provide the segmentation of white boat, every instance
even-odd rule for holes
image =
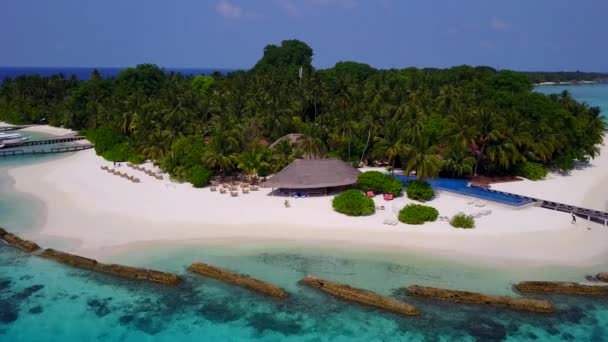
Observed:
[[[19,137],[19,138],[0,140],[2,143],[3,144],[13,144],[25,141],[29,139],[29,137]]]
[[[12,144],[21,142],[29,139],[29,137],[25,137],[18,133],[0,133],[0,143],[4,144]]]

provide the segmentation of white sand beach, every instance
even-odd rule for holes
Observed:
[[[90,149],[62,158],[43,163],[18,167],[8,170],[18,191],[38,197],[46,206],[46,219],[36,232],[28,233],[26,237],[42,242],[62,239],[79,242],[70,245],[69,251],[100,257],[134,246],[163,243],[205,244],[221,241],[232,244],[272,243],[310,245],[322,244],[339,246],[343,248],[366,248],[393,252],[418,250],[432,255],[502,261],[517,261],[553,265],[595,265],[608,261],[608,228],[581,220],[576,225],[570,224],[570,215],[537,207],[515,208],[490,202],[481,207],[470,204],[474,199],[441,191],[429,204],[436,207],[442,216],[450,216],[462,211],[470,214],[490,210],[491,214],[477,219],[477,228],[469,230],[454,229],[446,222],[438,221],[420,226],[382,224],[387,219],[396,219],[398,210],[411,201],[403,197],[388,202],[376,196],[376,204],[386,208],[369,217],[353,218],[334,212],[331,207],[331,197],[290,198],[291,208],[284,207],[285,197],[269,196],[269,188],[233,197],[213,192],[208,188],[196,189],[188,184],[178,184],[167,179],[159,180],[123,165],[117,169],[142,180],[136,184],[101,170],[101,166],[113,166]],[[601,209],[607,198],[602,196],[607,193],[608,150],[604,145],[601,157],[593,161],[590,166],[573,172],[570,176],[551,175],[548,180],[539,182],[525,181],[492,186],[497,189]],[[42,126],[37,126],[37,130],[53,131]]]

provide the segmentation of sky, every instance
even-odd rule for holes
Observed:
[[[318,68],[332,67],[338,61],[349,60],[366,63],[379,68],[432,67],[448,67],[461,64],[486,65],[503,69],[555,71],[559,70],[608,71],[608,29],[605,20],[608,10],[608,0],[276,0],[0,0],[0,66],[54,66],[119,67],[151,62],[166,67],[250,68],[262,55],[264,46],[288,39],[301,39],[314,49],[313,65]]]

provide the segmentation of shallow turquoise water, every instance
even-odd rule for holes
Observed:
[[[584,84],[580,85],[544,85],[535,87],[535,90],[544,94],[558,94],[565,90],[571,93],[573,97],[580,101],[585,102],[590,105],[599,107],[604,117],[608,119],[608,84]]]
[[[0,341],[356,341],[608,341],[608,299],[590,299],[554,296],[546,298],[553,300],[560,310],[556,315],[528,314],[484,307],[449,304],[405,297],[398,289],[403,286],[416,284],[512,295],[511,286],[516,281],[534,279],[579,281],[600,269],[489,266],[403,252],[398,254],[350,250],[346,247],[329,249],[296,247],[215,245],[204,246],[170,245],[149,247],[114,256],[105,260],[179,273],[186,281],[175,288],[128,281],[67,267],[0,245]],[[386,294],[417,305],[422,313],[420,317],[407,318],[341,302],[298,284],[298,280],[309,274]],[[44,214],[44,207],[34,199],[14,192],[5,172],[7,167],[19,164],[39,162],[41,157],[0,160],[0,225],[26,235],[35,230],[38,217]],[[290,299],[279,301],[188,273],[185,268],[194,261],[202,261],[244,273],[278,284],[290,293]]]

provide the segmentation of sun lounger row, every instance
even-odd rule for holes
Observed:
[[[228,191],[237,193],[238,195],[239,188],[236,186],[229,186],[222,184],[218,186],[219,185],[213,185],[213,183],[210,187],[210,191],[214,192],[218,191],[218,188],[221,194],[227,193]],[[243,194],[247,194],[251,191],[259,191],[259,187],[256,185],[252,185],[254,186],[242,186],[240,190],[241,190]]]
[[[163,176],[153,171],[140,166],[129,163],[127,163],[127,166],[135,170],[141,171],[152,177],[157,178],[155,179],[162,180],[163,178]]]
[[[134,183],[140,183],[140,179],[121,172],[112,168],[112,169],[106,166],[100,166],[101,170],[107,171],[108,173],[119,176],[119,177],[124,178]]]

